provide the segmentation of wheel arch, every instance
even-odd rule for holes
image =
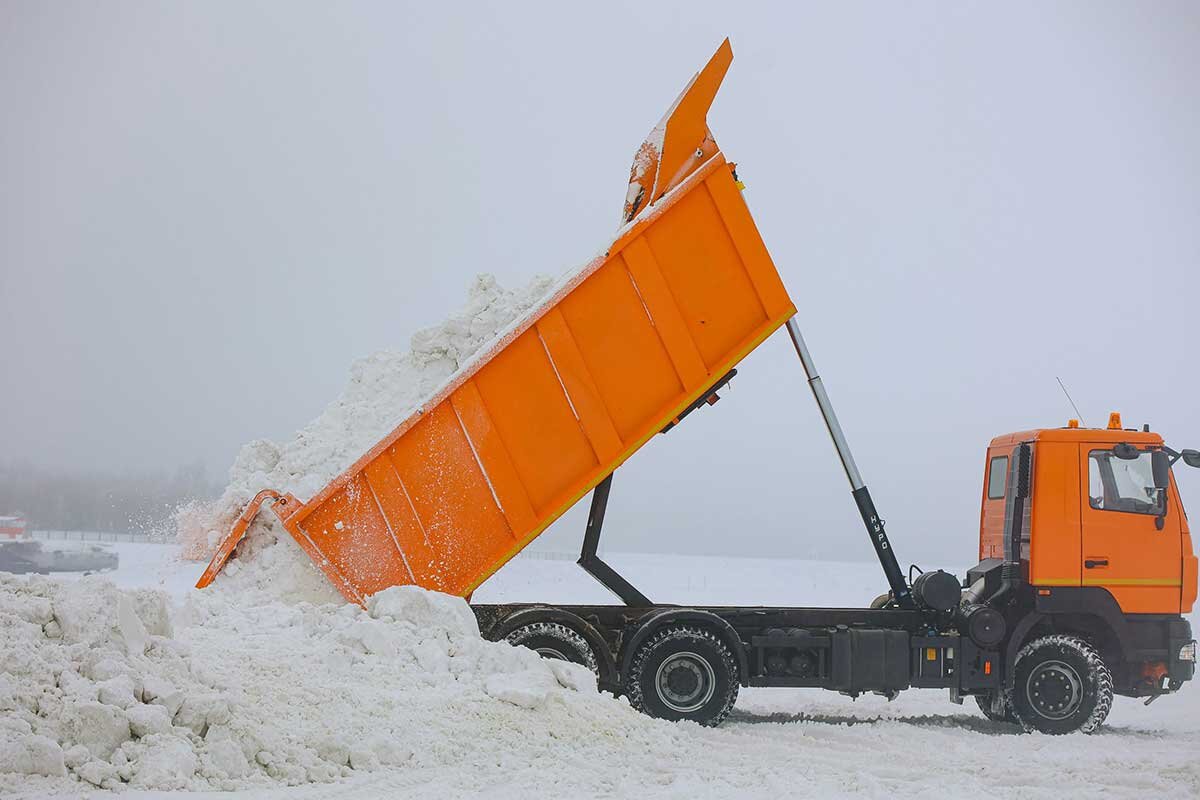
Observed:
[[[1020,650],[1033,636],[1036,626],[1045,619],[1045,615],[1035,612],[1031,612],[1020,619],[1013,628],[1005,648],[1005,666],[1004,675],[1007,686],[1011,684],[1014,675],[1016,658]]]
[[[623,647],[620,674],[625,677],[628,673],[638,648],[655,633],[667,626],[680,623],[693,623],[710,630],[733,652],[738,666],[738,683],[743,686],[748,686],[748,661],[745,649],[737,632],[729,622],[710,612],[691,608],[670,608],[654,612],[641,619],[637,629]]]
[[[1056,633],[1075,633],[1091,638],[1104,656],[1111,656],[1112,666],[1126,660],[1133,648],[1133,637],[1124,613],[1111,592],[1102,587],[1055,587],[1046,595],[1037,595],[1036,610],[1050,618]]]
[[[1113,669],[1117,669],[1126,659],[1131,647],[1129,624],[1112,594],[1102,587],[1054,587],[1048,595],[1037,595],[1035,608],[1019,620],[1010,636],[1006,650],[1006,675],[1012,675],[1017,652],[1036,635],[1053,633],[1078,635],[1092,642]]]

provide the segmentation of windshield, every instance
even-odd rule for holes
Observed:
[[[1095,509],[1154,515],[1160,515],[1165,507],[1165,492],[1154,487],[1151,451],[1143,451],[1136,459],[1126,460],[1117,458],[1111,450],[1092,450],[1089,454],[1089,484],[1090,506]]]

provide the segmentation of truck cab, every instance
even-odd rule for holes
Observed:
[[[981,504],[978,575],[997,562],[1019,565],[1019,591],[1008,610],[1011,653],[1035,638],[1059,634],[1083,637],[1094,646],[1112,674],[1115,694],[1153,697],[1179,688],[1194,672],[1190,625],[1183,616],[1191,611],[1197,595],[1197,567],[1186,513],[1170,467],[1181,455],[1167,448],[1161,435],[1147,430],[1125,429],[1114,412],[1106,429],[1083,428],[1073,419],[1066,427],[1025,431],[995,437],[987,448]],[[1029,477],[1022,492],[1018,461],[1026,460]]]

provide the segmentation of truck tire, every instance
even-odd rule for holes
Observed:
[[[996,693],[990,692],[985,694],[976,695],[975,699],[983,715],[990,721],[1014,724],[1020,724],[1013,711],[1011,697],[1005,696],[1003,703],[1003,713],[996,713],[994,703]]]
[[[739,681],[737,660],[717,634],[703,628],[684,625],[665,627],[656,633],[638,648],[625,683],[625,693],[634,708],[651,716],[672,721],[689,720],[708,726],[716,726],[730,713],[738,695]]]
[[[1022,648],[1016,659],[1012,697],[1012,708],[1018,721],[1027,732],[1037,731],[1053,735],[1077,732],[1092,733],[1101,725],[1111,709],[1113,698],[1113,683],[1111,673],[1094,647],[1082,638],[1065,635],[1050,635],[1033,640]]]
[[[532,649],[544,658],[554,659],[567,661],[585,666],[595,674],[599,674],[596,655],[587,641],[580,633],[563,624],[556,622],[533,622],[518,627],[507,634],[504,640],[511,644]]]

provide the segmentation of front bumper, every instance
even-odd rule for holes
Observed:
[[[1169,632],[1168,644],[1169,648],[1169,658],[1167,664],[1170,689],[1178,689],[1183,682],[1191,680],[1194,676],[1196,664],[1196,643],[1192,636],[1190,624],[1186,619],[1172,620]]]

